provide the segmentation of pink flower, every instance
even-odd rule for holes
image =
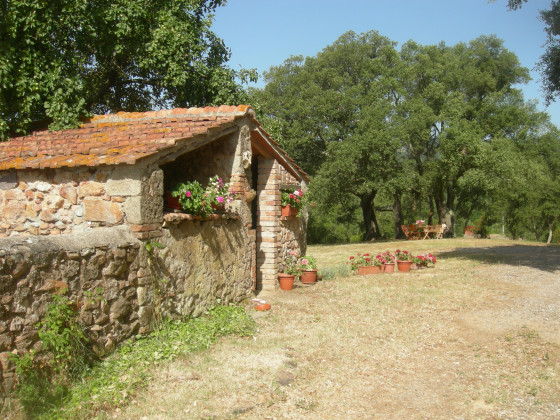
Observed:
[[[295,192],[294,190],[294,195],[299,196],[303,195],[302,194],[301,190],[296,190]]]
[[[303,265],[307,265],[308,264],[308,260],[306,259],[302,259],[302,261],[301,261]]]
[[[216,201],[217,199],[218,203],[223,204],[225,200],[224,199],[222,196],[217,196]]]
[[[290,255],[296,255],[296,252],[293,250],[291,250],[290,253]]]
[[[193,194],[189,191],[188,190],[185,194],[187,198],[190,198],[192,195]]]

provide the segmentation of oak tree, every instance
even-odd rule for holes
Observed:
[[[234,71],[225,66],[230,54],[223,41],[211,31],[212,11],[223,4],[225,0],[3,0],[0,4],[0,139],[5,139],[8,135],[25,133],[33,122],[49,121],[52,129],[75,126],[79,118],[89,113],[100,113],[120,111],[139,111],[176,106],[195,106],[236,102],[242,90],[236,80],[237,76],[255,76],[251,73]]]

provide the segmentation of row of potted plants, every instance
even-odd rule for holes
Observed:
[[[291,290],[293,286],[296,277],[300,277],[300,281],[305,284],[314,284],[317,280],[317,272],[318,270],[316,258],[312,256],[302,256],[299,259],[296,252],[292,250],[284,263],[284,271],[278,275],[281,290]]]
[[[413,269],[418,268],[431,267],[437,262],[436,258],[430,253],[413,256],[409,251],[397,249],[394,253],[387,251],[374,256],[367,253],[362,254],[358,252],[357,256],[350,256],[348,263],[353,271],[357,271],[359,275],[375,274],[384,272],[389,273],[394,272],[396,263],[398,271],[407,272]]]
[[[174,208],[196,216],[206,217],[210,214],[217,212],[224,211],[226,203],[231,203],[236,195],[230,188],[230,184],[225,182],[217,175],[211,177],[206,187],[204,187],[197,181],[191,181],[177,184],[171,192],[166,192],[166,206],[170,208]]]

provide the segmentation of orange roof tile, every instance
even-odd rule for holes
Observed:
[[[34,132],[27,136],[14,138],[9,141],[0,143],[0,170],[36,168],[51,168],[84,166],[112,165],[124,163],[132,164],[140,159],[176,145],[178,141],[185,140],[230,126],[236,118],[247,116],[254,118],[254,110],[249,105],[196,108],[179,108],[168,110],[145,112],[122,112],[106,115],[96,115],[82,124],[79,128],[53,132],[48,130]]]

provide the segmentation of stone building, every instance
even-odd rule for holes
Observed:
[[[154,312],[159,309],[176,316],[198,315],[219,299],[223,302],[240,301],[256,290],[275,288],[283,257],[292,249],[303,255],[306,247],[306,217],[287,219],[281,217],[280,190],[286,188],[306,188],[308,177],[261,127],[250,106],[221,106],[95,116],[77,128],[55,132],[41,131],[0,144],[0,359],[4,372],[4,382],[9,381],[7,353],[15,348],[24,350],[37,345],[36,323],[53,292],[64,288],[79,307],[81,319],[101,352],[110,350],[116,343],[133,334],[149,330]],[[166,210],[163,193],[179,182],[197,180],[204,185],[214,174],[231,183],[237,195],[224,212],[203,218]],[[149,253],[145,244],[155,240],[163,247]]]

